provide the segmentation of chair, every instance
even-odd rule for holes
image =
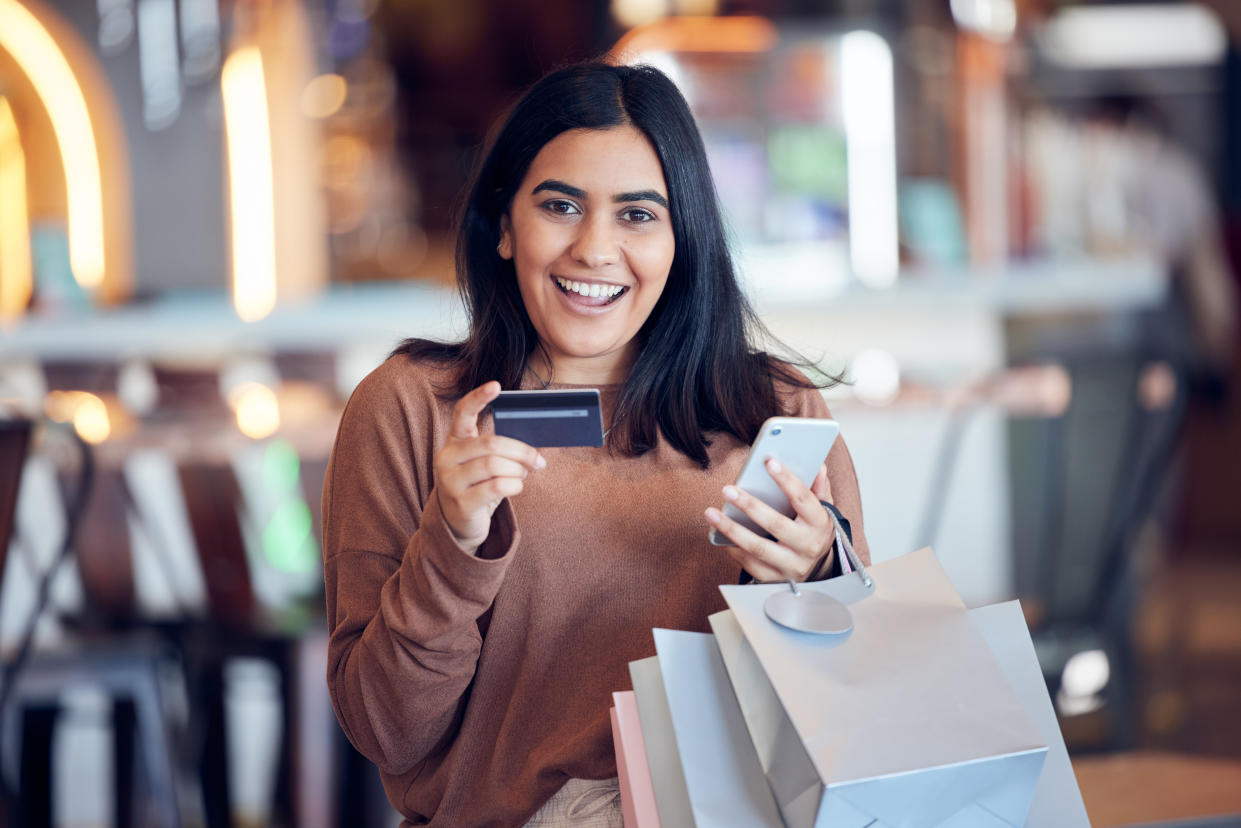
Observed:
[[[17,498],[22,473],[29,446],[31,423],[27,420],[0,420],[0,583],[6,566],[8,546],[14,530]]]
[[[178,752],[165,713],[161,675],[162,667],[173,659],[167,646],[152,635],[142,635],[74,643],[63,651],[34,653],[26,640],[13,661],[0,669],[0,768],[6,793],[12,778],[20,780],[11,808],[14,825],[52,825],[51,743],[61,695],[66,688],[83,683],[102,687],[113,697],[114,753],[117,785],[114,820],[120,826],[134,822],[131,776],[135,731],[150,792],[145,810],[157,824],[174,827],[183,824],[176,774]],[[18,488],[29,444],[30,423],[0,423],[0,553],[7,549],[14,530]],[[95,476],[87,453],[82,468],[84,501],[75,528],[88,527],[113,506],[124,481],[113,471]],[[91,576],[83,569],[84,582],[95,582],[95,595],[102,595],[105,614],[112,615],[126,599],[125,589],[112,588],[123,580],[103,562]],[[0,586],[6,570],[0,565]],[[74,542],[72,536],[65,541],[67,547]]]
[[[1125,748],[1133,739],[1133,650],[1130,631],[1138,583],[1134,557],[1135,535],[1154,504],[1186,410],[1188,384],[1172,365],[1150,360],[1141,348],[1069,341],[1058,348],[1042,348],[1032,361],[1055,362],[1052,371],[1023,365],[1006,370],[964,390],[965,403],[953,412],[939,450],[915,545],[932,544],[938,526],[939,506],[970,415],[982,401],[1007,409],[1012,551],[1015,593],[1022,599],[1038,655],[1053,699],[1058,693],[1066,664],[1075,653],[1099,649],[1106,654],[1111,672],[1103,700],[1111,714],[1109,745]],[[1171,394],[1158,405],[1142,405],[1139,386],[1156,363],[1173,381]],[[1066,402],[1045,389],[1063,384],[1070,390]]]
[[[1100,351],[1060,355],[1072,383],[1072,400],[1062,416],[1055,418],[1014,418],[1009,424],[1009,444],[1015,584],[1027,610],[1036,649],[1053,698],[1057,698],[1066,663],[1077,652],[1099,649],[1106,654],[1111,674],[1102,698],[1111,713],[1106,747],[1130,747],[1134,736],[1133,702],[1135,675],[1131,628],[1139,584],[1135,556],[1136,534],[1154,506],[1174,449],[1187,404],[1185,376],[1163,363],[1176,379],[1173,394],[1158,407],[1143,406],[1138,387],[1152,363],[1140,352]]]

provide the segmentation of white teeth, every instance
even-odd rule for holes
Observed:
[[[590,284],[557,278],[556,282],[565,290],[590,298],[613,298],[623,291],[624,287],[616,285]]]

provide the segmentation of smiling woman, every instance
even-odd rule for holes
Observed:
[[[328,679],[339,720],[354,746],[376,763],[407,825],[581,825],[567,814],[588,797],[595,824],[620,825],[609,715],[610,693],[629,685],[627,662],[652,654],[651,627],[706,631],[708,615],[725,607],[717,587],[748,574],[762,580],[805,579],[832,571],[833,523],[819,502],[832,501],[852,526],[854,548],[868,562],[856,477],[844,442],[838,439],[809,488],[773,461],[766,469],[796,509],[791,519],[731,486],[763,421],[771,416],[829,417],[819,389],[796,368],[756,346],[761,330],[738,287],[701,139],[683,98],[668,78],[652,68],[587,63],[560,70],[541,80],[518,102],[484,155],[465,204],[457,249],[458,280],[471,316],[469,335],[460,344],[410,340],[359,385],[344,412],[324,489],[324,551],[330,638]],[[502,390],[598,387],[607,436],[604,446],[538,448],[495,434],[485,410]],[[717,506],[727,498],[771,536],[764,538],[723,516]],[[706,538],[712,526],[736,545],[714,548]]]
[[[616,384],[626,377],[639,349],[637,336],[663,292],[674,257],[675,246],[661,165],[648,139],[633,126],[599,130],[573,130],[557,136],[538,153],[502,223],[500,256],[513,260],[523,304],[541,344],[530,367],[534,372],[575,384]]]

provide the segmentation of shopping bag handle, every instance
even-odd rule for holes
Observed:
[[[835,542],[843,575],[853,570],[858,573],[864,586],[868,589],[873,586],[873,582],[853,547],[848,529],[844,526],[845,520],[839,511],[834,505],[824,501],[819,501],[831,517],[835,534]]]

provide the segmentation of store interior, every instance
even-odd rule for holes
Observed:
[[[1092,825],[1226,825],[1241,819],[1241,306],[1241,3],[1225,0],[298,0],[0,0],[0,768],[7,825],[398,826],[375,770],[341,734],[327,695],[320,494],[341,411],[355,386],[406,337],[459,338],[468,320],[454,290],[453,232],[464,187],[490,131],[523,90],[552,68],[590,57],[655,64],[677,83],[698,119],[747,295],[778,343],[839,382],[823,392],[856,464],[874,562],[931,545],[967,607],[1020,598]]]

